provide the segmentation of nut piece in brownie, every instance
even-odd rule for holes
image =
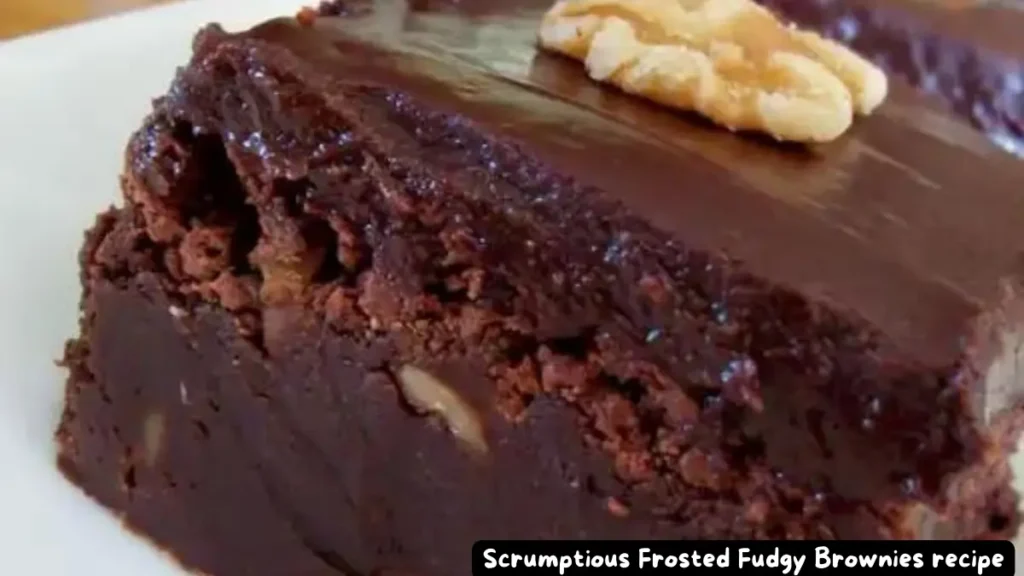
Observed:
[[[795,22],[843,42],[918,88],[938,96],[957,113],[968,119],[1005,149],[1019,156],[1024,156],[1024,33],[1024,1],[1012,0],[1002,2],[898,0],[756,0]]]
[[[1012,535],[1019,523],[1006,459],[1020,432],[1021,261],[1024,214],[1020,164],[895,82],[885,103],[828,146],[790,147],[744,138],[591,81],[576,62],[536,50],[537,27],[547,2],[475,2],[469,15],[450,2],[381,1],[343,17],[274,21],[234,36],[212,27],[196,37],[195,54],[127,147],[123,206],[100,217],[82,250],[83,316],[80,336],[67,346],[67,400],[59,432],[61,469],[81,488],[193,568],[218,576],[402,572],[428,576],[465,576],[471,543],[482,538],[971,538]]]

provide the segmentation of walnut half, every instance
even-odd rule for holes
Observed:
[[[590,77],[667,106],[694,111],[729,129],[766,132],[779,140],[817,142],[834,140],[851,126],[854,114],[868,114],[881,104],[888,91],[888,79],[880,69],[842,45],[787,24],[752,0],[560,0],[544,15],[539,33],[540,46],[583,62]]]

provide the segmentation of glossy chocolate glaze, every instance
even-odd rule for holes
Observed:
[[[759,274],[852,311],[879,328],[903,351],[929,365],[940,365],[960,355],[964,329],[983,311],[998,307],[1005,281],[1016,282],[1024,241],[1017,232],[1024,226],[1024,198],[1016,190],[1024,169],[962,124],[945,115],[895,81],[890,99],[875,116],[860,120],[847,136],[832,144],[815,148],[787,147],[718,130],[695,119],[614,92],[589,81],[575,63],[536,51],[534,42],[538,1],[510,2],[485,13],[479,5],[471,17],[452,9],[408,10],[404,2],[386,0],[360,17],[320,18],[311,31],[282,20],[255,29],[251,36],[286,46],[317,71],[341,83],[377,84],[403,91],[494,133],[516,139],[545,161],[609,195],[655,225],[693,245],[724,251]]]
[[[1024,155],[1024,33],[1024,3],[1019,8],[985,5],[957,9],[937,7],[937,3],[920,0],[757,0],[800,24],[816,29],[853,47],[887,70],[903,78],[919,89],[936,95],[1007,150],[1019,156]]]

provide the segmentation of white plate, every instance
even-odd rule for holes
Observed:
[[[115,519],[68,485],[55,470],[52,434],[59,415],[64,374],[54,364],[66,338],[75,333],[79,292],[76,267],[77,249],[96,212],[119,199],[118,181],[124,144],[148,111],[150,99],[166,90],[176,68],[188,60],[192,35],[204,24],[216,20],[229,29],[239,29],[278,15],[294,14],[307,0],[199,0],[129,14],[0,44],[0,464],[0,574],[14,576],[178,576],[185,573],[146,543],[127,534]]]
[[[149,100],[166,89],[176,67],[187,61],[192,34],[202,25],[215,20],[234,30],[273,16],[294,13],[306,0],[202,0],[134,13],[0,44],[0,464],[0,574],[20,576],[170,576],[184,573],[147,544],[127,534],[118,522],[66,483],[55,470],[52,434],[59,414],[64,374],[54,364],[67,337],[75,333],[79,292],[76,257],[84,232],[98,211],[119,199],[118,180],[124,143],[149,109]]]

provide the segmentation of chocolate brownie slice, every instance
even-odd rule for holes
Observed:
[[[757,0],[762,4],[778,11],[794,21],[842,41],[917,87],[940,97],[957,113],[966,117],[1005,149],[1019,156],[1024,155],[1024,33],[1024,2],[1009,0],[1002,2],[943,2],[919,0]]]
[[[1015,534],[1019,521],[1007,458],[1020,433],[1021,271],[1024,167],[896,82],[888,102],[835,143],[814,148],[784,146],[731,134],[590,82],[576,64],[534,49],[541,2],[473,3],[471,13],[451,3],[381,0],[338,17],[274,21],[237,35],[211,27],[197,36],[192,58],[127,147],[123,206],[100,216],[82,251],[83,313],[80,336],[67,346],[68,394],[59,433],[61,469],[81,488],[191,567],[213,575],[411,574],[445,576],[468,575],[471,543],[489,538],[985,538]]]

